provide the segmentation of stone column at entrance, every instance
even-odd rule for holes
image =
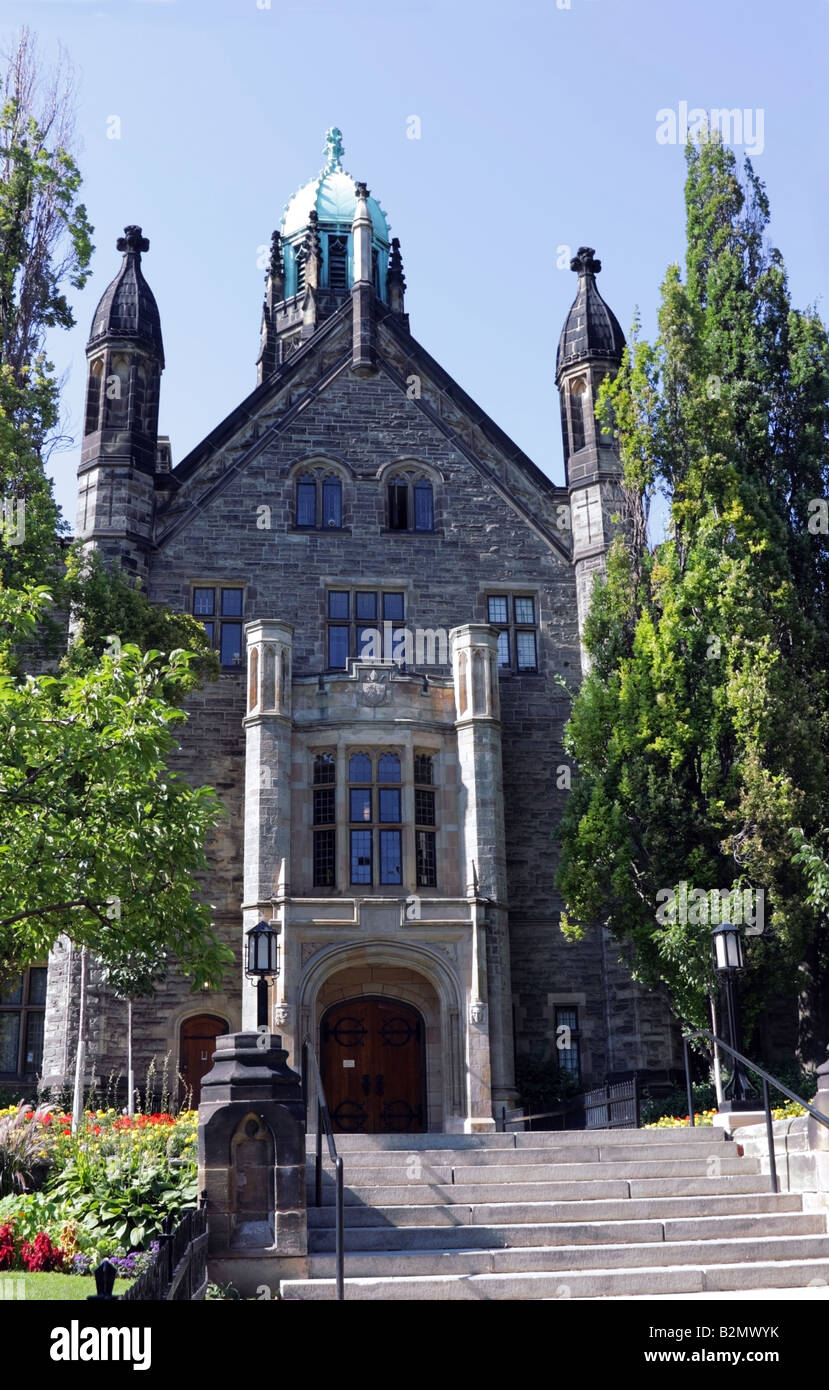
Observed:
[[[244,1297],[260,1296],[263,1284],[273,1295],[281,1278],[307,1276],[306,1164],[304,1106],[299,1075],[288,1067],[280,1035],[249,1032],[219,1036],[211,1070],[203,1079],[198,1128],[199,1189],[206,1197],[209,1277],[220,1283],[232,1283]]]
[[[284,901],[290,892],[291,756],[292,731],[291,690],[292,627],[278,619],[253,621],[246,626],[247,652],[247,711],[244,721],[246,738],[243,932],[261,920],[271,920],[275,900]],[[243,1028],[256,1029],[256,992],[248,987],[243,992]]]
[[[472,972],[468,985],[466,1031],[469,1065],[468,1126],[473,1129],[493,1127],[492,1106],[499,1102],[515,1105],[514,1062],[506,876],[500,709],[497,656],[497,630],[489,625],[475,623],[453,629],[450,634],[455,692],[460,794],[461,853],[475,937]]]

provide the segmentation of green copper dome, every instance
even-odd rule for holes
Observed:
[[[355,179],[342,168],[343,145],[341,131],[334,126],[325,134],[325,164],[317,176],[299,189],[288,202],[283,215],[281,230],[283,239],[290,240],[307,229],[309,213],[314,209],[317,213],[321,231],[333,223],[349,231],[356,209]],[[368,206],[375,237],[387,247],[389,243],[389,226],[386,216],[377,200],[369,195]]]

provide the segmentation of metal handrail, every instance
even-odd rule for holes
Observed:
[[[760,1076],[763,1082],[763,1102],[769,1151],[771,1191],[777,1194],[778,1188],[774,1136],[769,1091],[770,1084],[803,1108],[817,1121],[829,1129],[829,1117],[817,1110],[758,1064],[744,1056],[718,1036],[703,1029],[688,1029],[683,1032],[683,1045],[688,1106],[688,1124],[691,1128],[695,1125],[688,1042],[691,1037],[704,1037]]]
[[[333,1129],[312,1038],[306,1034],[302,1047],[302,1085],[305,1104],[307,1132],[309,1099],[309,1066],[313,1070],[317,1101],[317,1110],[314,1203],[318,1207],[322,1205],[322,1133],[324,1128],[326,1134],[329,1156],[334,1164],[336,1180],[335,1219],[336,1293],[337,1300],[344,1300],[344,1185],[342,1156],[337,1153]]]

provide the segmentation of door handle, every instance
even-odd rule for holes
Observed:
[[[371,1079],[369,1074],[363,1074],[361,1081],[363,1093],[367,1096],[370,1094],[371,1088]]]
[[[375,1080],[376,1095],[381,1096],[384,1094],[384,1074],[377,1074]]]

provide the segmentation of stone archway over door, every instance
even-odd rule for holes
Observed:
[[[180,1071],[182,1079],[183,1100],[187,1099],[187,1093],[192,1090],[192,1105],[197,1108],[200,1098],[201,1079],[212,1068],[217,1036],[226,1034],[229,1030],[227,1022],[219,1016],[201,1014],[184,1020],[180,1029],[179,1045]]]
[[[364,996],[335,1003],[326,1010],[321,1023],[321,1069],[328,1107],[335,1129],[347,1133],[420,1133],[426,1130],[425,1026],[421,1015],[413,1006],[388,996]]]

